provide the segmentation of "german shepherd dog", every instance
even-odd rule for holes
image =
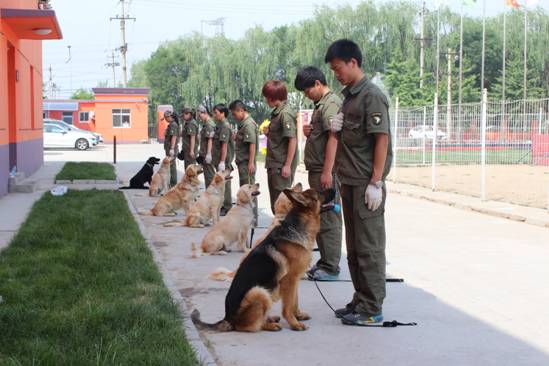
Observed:
[[[191,315],[192,321],[199,327],[221,331],[228,331],[232,330],[254,332],[261,330],[277,331],[281,330],[280,317],[268,317],[267,314],[273,303],[282,298],[282,316],[286,319],[293,330],[307,330],[307,326],[300,321],[311,319],[308,315],[299,309],[297,291],[299,281],[308,267],[311,260],[311,253],[320,224],[321,200],[316,190],[309,189],[303,192],[295,192],[287,188],[284,192],[292,202],[293,207],[280,225],[275,227],[267,237],[251,251],[238,268],[225,300],[225,318],[212,325],[201,321],[199,312],[196,308]]]
[[[154,165],[158,165],[161,159],[154,157],[149,157],[144,165],[138,173],[137,173],[130,179],[129,186],[121,187],[118,189],[147,189],[149,188],[143,185],[146,183],[151,184],[152,177],[154,172],[153,169]]]

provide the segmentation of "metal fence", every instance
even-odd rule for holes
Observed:
[[[489,101],[485,91],[479,103],[437,105],[437,97],[434,104],[429,106],[400,108],[397,100],[391,112],[392,136],[394,156],[392,172],[389,178],[393,181],[421,185],[436,190],[450,191],[479,197],[484,200],[499,200],[549,209],[549,99],[508,101]]]

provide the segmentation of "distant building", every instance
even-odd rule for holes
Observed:
[[[95,100],[44,100],[43,104],[44,118],[62,120],[79,128],[93,131],[102,134],[105,142],[112,142],[115,134],[118,142],[126,143],[139,142],[148,139],[148,118],[149,88],[94,88],[92,90],[95,96]]]
[[[1,0],[0,5],[0,190],[0,196],[7,194],[9,172],[15,167],[20,172],[30,175],[40,168],[43,163],[42,98],[42,40],[61,39],[62,34],[54,11],[47,8],[45,1],[29,0]]]

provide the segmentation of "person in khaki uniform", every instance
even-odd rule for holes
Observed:
[[[182,115],[184,123],[182,127],[182,150],[184,154],[184,159],[185,170],[189,165],[196,164],[196,159],[198,152],[198,146],[197,137],[199,128],[198,124],[194,118],[193,114],[190,108],[184,108],[182,111]]]
[[[298,162],[297,143],[297,129],[296,112],[294,112],[287,102],[287,90],[285,85],[282,81],[274,80],[270,80],[265,83],[262,89],[262,94],[270,108],[274,108],[271,114],[271,121],[268,127],[264,128],[263,132],[267,137],[267,150],[265,166],[267,170],[269,191],[270,195],[271,209],[274,215],[274,204],[280,193],[285,189],[291,187],[295,174]]]
[[[382,306],[386,294],[385,285],[385,271],[386,263],[385,252],[386,240],[384,214],[385,210],[386,189],[384,182],[390,170],[392,159],[391,134],[387,99],[381,90],[367,78],[361,68],[362,54],[357,44],[349,40],[343,39],[335,42],[328,49],[325,58],[340,83],[345,86],[343,90],[344,99],[341,111],[331,119],[331,130],[339,135],[338,147],[336,157],[337,176],[341,184],[341,194],[345,226],[348,264],[355,292],[351,301],[345,308],[336,310],[336,315],[346,325],[364,325],[383,321]]]
[[[168,156],[174,157],[170,164],[170,187],[176,186],[177,182],[177,172],[176,161],[175,157],[178,153],[179,135],[180,135],[179,128],[179,124],[177,119],[175,115],[170,111],[164,111],[164,119],[169,123],[165,131],[164,145],[164,149],[167,157]]]
[[[311,123],[303,125],[303,132],[307,139],[305,147],[304,161],[308,174],[309,186],[314,189],[320,194],[327,189],[335,188],[333,170],[337,146],[337,135],[330,131],[332,117],[338,113],[341,107],[341,99],[328,88],[325,76],[320,69],[310,66],[299,71],[295,80],[295,86],[297,90],[303,91],[305,95],[315,103]],[[332,210],[321,213],[320,230],[317,236],[316,240],[320,253],[320,258],[317,262],[307,273],[309,280],[328,281],[334,281],[338,279],[342,240],[342,222],[341,213]]]
[[[239,122],[235,140],[235,160],[239,175],[239,185],[255,184],[256,158],[258,150],[258,126],[248,113],[244,104],[241,100],[235,100],[228,106],[235,120]],[[257,197],[253,197],[254,226],[257,226],[258,214]]]
[[[232,131],[231,126],[227,119],[229,112],[228,108],[223,104],[217,104],[213,109],[213,115],[216,122],[216,127],[213,139],[212,152],[212,162],[213,166],[217,166],[217,171],[224,171],[228,169],[232,170],[232,161],[234,157],[234,142],[232,138]],[[232,206],[231,181],[227,179],[225,186],[225,194],[223,207],[221,209],[220,215],[223,216],[229,211]]]
[[[215,169],[212,163],[212,155],[213,139],[215,132],[216,125],[209,116],[207,109],[203,106],[199,106],[197,109],[198,115],[202,125],[200,132],[200,145],[199,152],[200,160],[202,165],[205,183],[205,189],[209,186],[215,174]]]

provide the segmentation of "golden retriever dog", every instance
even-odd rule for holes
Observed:
[[[163,159],[160,167],[158,171],[153,175],[149,190],[149,196],[154,197],[158,196],[163,193],[167,192],[169,188],[170,174],[170,163],[175,158],[167,156]]]
[[[225,216],[210,229],[203,239],[201,245],[202,252],[207,253],[222,253],[229,252],[235,244],[239,251],[245,251],[247,240],[247,235],[254,218],[253,205],[253,197],[259,195],[259,183],[254,184],[249,184],[241,186],[238,191],[236,205],[230,209],[226,216]]]
[[[270,225],[267,229],[255,242],[252,247],[252,249],[265,239],[273,229],[273,228],[281,223],[285,218],[292,207],[292,202],[282,191],[274,204],[275,211],[275,215]],[[214,272],[210,273],[209,278],[218,281],[227,281],[232,280],[237,270],[231,271],[225,268],[217,268]],[[295,192],[302,192],[303,188],[301,183],[297,183],[290,189]],[[243,255],[241,262],[245,257]]]
[[[311,318],[298,307],[298,282],[310,264],[312,251],[320,226],[321,199],[313,188],[300,193],[287,189],[284,192],[291,201],[293,207],[283,221],[272,230],[270,234],[247,255],[239,267],[225,299],[225,315],[223,319],[213,324],[202,322],[198,309],[192,310],[191,319],[199,327],[220,331],[239,331],[256,332],[260,330],[281,331],[280,318],[266,316],[274,301],[282,300],[282,315],[293,330],[306,330],[307,326],[301,322]],[[331,192],[330,201],[335,193]]]
[[[216,173],[211,183],[200,197],[190,208],[187,213],[187,216],[184,222],[186,226],[197,228],[201,228],[209,224],[211,219],[214,225],[219,221],[220,211],[223,204],[225,191],[225,181],[231,179],[230,175],[231,171],[226,169],[225,171]]]
[[[193,164],[188,166],[183,177],[179,183],[167,192],[164,196],[160,197],[155,205],[147,214],[155,216],[172,216],[176,214],[176,210],[183,209],[185,213],[187,212],[198,196],[200,181],[198,177],[203,171],[200,165]]]

